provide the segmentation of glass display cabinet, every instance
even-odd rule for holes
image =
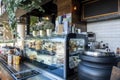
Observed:
[[[79,34],[68,34],[66,35],[59,35],[61,36],[56,35],[49,37],[30,37],[25,40],[25,48],[26,56],[28,59],[36,61],[39,67],[49,72],[62,78],[63,79],[67,79],[68,77],[69,76],[75,73],[76,72],[75,68],[76,69],[79,62],[80,61],[79,56],[80,53],[85,50],[87,43],[87,39],[85,35]]]

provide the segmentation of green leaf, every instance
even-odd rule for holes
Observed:
[[[45,0],[28,0],[30,1],[26,0],[2,0],[4,5],[6,6],[6,10],[8,15],[9,20],[9,24],[12,31],[14,32],[16,28],[16,21],[17,23],[16,18],[16,14],[15,14],[17,9],[20,7],[28,11],[30,11],[34,9],[39,9],[39,11],[44,11],[40,5],[42,2],[43,1]]]

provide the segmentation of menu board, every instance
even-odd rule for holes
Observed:
[[[104,16],[102,15],[107,14],[111,13],[109,14],[116,12],[118,12],[118,0],[92,0],[88,2],[83,4],[83,18],[89,18],[99,16]]]

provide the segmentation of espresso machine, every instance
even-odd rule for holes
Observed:
[[[87,32],[88,42],[88,50],[95,50],[95,47],[96,43],[95,45],[96,41],[96,37],[95,33],[91,32]]]
[[[79,80],[110,80],[111,73],[112,69],[112,67],[117,65],[118,61],[118,60],[115,55],[114,52],[110,51],[109,49],[109,45],[106,43],[105,45],[102,40],[101,44],[102,43],[100,47],[95,47],[100,45],[95,44],[97,43],[96,40],[95,33],[89,32],[88,33],[87,37],[88,39],[88,50],[84,51],[84,53],[79,56],[81,60],[81,61],[78,66],[78,72]]]

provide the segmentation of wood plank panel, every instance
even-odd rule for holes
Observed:
[[[58,16],[69,13],[71,12],[72,2],[71,0],[57,0],[58,12]]]

